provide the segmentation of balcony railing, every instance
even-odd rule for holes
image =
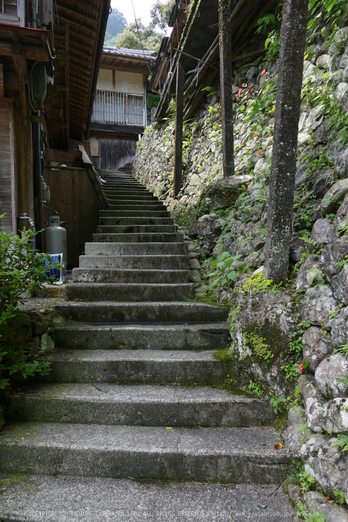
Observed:
[[[108,124],[113,124],[134,125],[145,126],[145,100],[143,95],[138,95],[102,90],[97,90],[95,100],[93,105],[92,122]]]

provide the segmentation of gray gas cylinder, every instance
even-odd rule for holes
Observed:
[[[67,260],[67,233],[65,228],[60,225],[60,218],[57,214],[53,216],[49,216],[49,225],[45,229],[45,235],[46,253],[53,254],[63,254],[63,262],[66,266]]]

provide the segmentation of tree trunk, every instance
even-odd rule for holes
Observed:
[[[270,192],[267,225],[267,236],[265,248],[265,275],[275,283],[285,282],[288,276],[290,244],[292,233],[293,205],[295,181],[297,149],[298,127],[300,112],[300,102],[308,9],[308,0],[286,0],[283,9],[283,17],[280,36],[280,60],[275,118],[273,151],[270,186]]]

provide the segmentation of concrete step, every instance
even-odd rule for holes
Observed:
[[[166,208],[163,203],[163,202],[158,200],[158,199],[154,197],[151,199],[143,199],[145,198],[140,199],[130,198],[127,199],[123,198],[107,198],[109,205],[112,204],[123,206],[127,206],[133,208],[143,207],[158,208]]]
[[[186,255],[159,255],[155,256],[145,255],[118,255],[83,255],[79,257],[79,268],[106,268],[133,269],[139,268],[144,269],[148,268],[151,269],[177,269],[190,270],[190,258]]]
[[[173,522],[217,522],[245,521],[247,516],[248,522],[291,522],[295,512],[285,494],[275,484],[266,486],[217,484],[213,483],[162,481],[158,483],[136,481],[128,479],[118,479],[94,477],[80,477],[64,475],[33,475],[1,474],[0,481],[2,485],[0,513],[0,519],[9,522],[55,522],[59,521],[80,522],[142,522],[146,521],[159,522],[166,520]]]
[[[124,189],[126,188],[120,189],[105,189],[104,187],[103,191],[106,197],[110,197],[114,196],[119,197],[123,197],[127,196],[130,198],[134,197],[136,200],[137,196],[141,197],[154,197],[153,194],[146,189],[145,188],[129,189]]]
[[[177,428],[169,430],[164,427],[116,426],[28,422],[15,424],[1,436],[0,471],[4,473],[30,473],[54,475],[77,475],[87,477],[92,476],[120,478],[213,481],[220,481],[230,483],[277,484],[286,478],[292,459],[285,449],[276,451],[272,448],[280,439],[272,428],[265,430],[259,428]]]
[[[88,269],[76,268],[72,270],[73,281],[77,282],[96,283],[159,283],[166,284],[187,283],[193,280],[192,270],[161,270],[157,269],[133,270],[113,269],[109,268],[101,269]]]
[[[110,217],[99,216],[99,225],[161,225],[170,225],[174,226],[174,222],[173,218],[152,216],[146,217],[140,216],[130,217],[132,216],[118,217],[116,216]]]
[[[120,201],[120,203],[114,204],[110,203],[109,199],[108,207],[109,211],[116,210],[138,210],[136,211],[145,210],[166,210],[166,208],[161,202],[157,201],[147,202],[141,201],[127,202],[127,200]]]
[[[137,233],[119,234],[115,233],[113,234],[101,233],[99,234],[93,234],[92,238],[94,242],[128,242],[132,243],[141,242],[149,243],[152,242],[157,243],[161,242],[165,243],[172,242],[179,242],[183,240],[183,235],[180,233]]]
[[[162,225],[160,224],[154,225],[136,224],[132,225],[128,224],[124,224],[122,225],[99,225],[97,228],[97,234],[112,234],[143,233],[176,233],[176,225]]]
[[[188,388],[175,385],[160,386],[156,385],[144,385],[132,386],[105,384],[99,384],[97,388],[91,384],[63,384],[54,385],[30,384],[30,390],[22,394],[7,394],[6,402],[8,420],[93,424],[142,426],[223,427],[241,427],[266,426],[274,422],[274,414],[269,402],[230,393],[226,391],[205,387]]]
[[[197,302],[179,302],[140,302],[136,303],[122,302],[103,302],[99,303],[79,302],[58,303],[55,307],[57,311],[67,317],[71,321],[96,322],[108,323],[112,322],[121,323],[145,323],[162,322],[177,323],[182,321],[186,323],[194,322],[198,323],[227,321],[229,311],[228,307],[215,306]]]
[[[115,210],[105,210],[99,211],[99,219],[111,219],[121,217],[127,218],[128,217],[134,218],[137,217],[146,217],[163,218],[167,218],[170,216],[169,212],[165,209],[142,209],[138,210],[134,209],[129,210],[121,209]],[[172,217],[170,222],[173,222]],[[107,222],[104,224],[108,224]]]
[[[177,284],[140,284],[94,283],[72,283],[65,286],[65,295],[68,300],[99,301],[174,301],[189,299],[193,297],[193,285],[189,283]]]
[[[156,384],[171,383],[197,385],[215,384],[225,378],[224,362],[213,358],[214,351],[197,352],[184,350],[175,352],[166,350],[107,350],[103,349],[91,350],[66,350],[69,346],[64,349],[48,355],[44,358],[51,363],[51,370],[48,375],[40,376],[40,382],[51,383],[92,383],[127,384]],[[102,347],[100,341],[97,347]]]
[[[161,242],[142,242],[144,243],[136,242],[110,242],[106,243],[88,242],[85,245],[85,254],[88,255],[153,255],[186,255],[188,252],[187,244],[183,242],[173,242],[169,243]]]
[[[104,325],[94,324],[87,324],[59,326],[52,328],[52,334],[56,347],[68,350],[138,350],[159,350],[185,350],[217,350],[225,348],[230,342],[229,332],[224,323],[209,323],[194,325],[183,324],[171,325],[166,324],[132,325],[108,324]]]

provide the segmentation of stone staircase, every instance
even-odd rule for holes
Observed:
[[[291,509],[281,490],[274,487],[286,477],[291,457],[286,451],[273,449],[279,438],[272,426],[274,418],[268,403],[255,398],[230,393],[216,386],[225,379],[224,362],[213,357],[213,352],[228,345],[227,308],[192,301],[195,275],[188,247],[162,203],[125,172],[102,172],[109,209],[100,212],[100,223],[93,243],[87,243],[78,268],[73,269],[73,282],[66,286],[68,302],[55,306],[61,318],[53,329],[56,351],[49,356],[52,368],[50,374],[29,385],[23,395],[8,396],[8,413],[13,423],[0,437],[0,483],[3,487],[0,511],[0,521],[75,520],[97,521],[178,520],[291,520]]]

